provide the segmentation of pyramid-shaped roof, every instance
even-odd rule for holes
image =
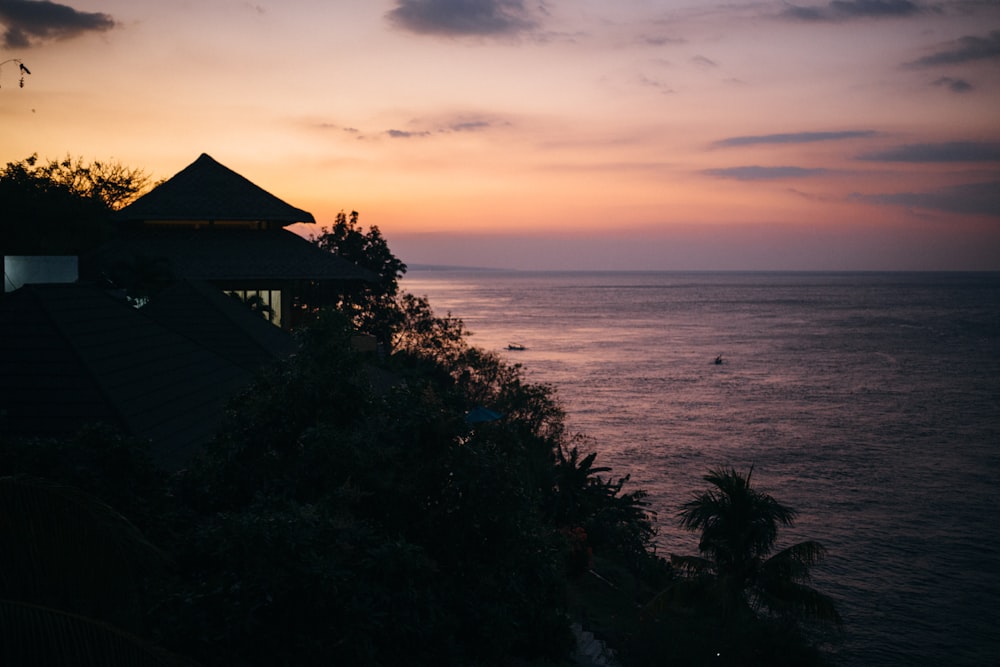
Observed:
[[[202,154],[195,162],[118,212],[117,219],[125,221],[263,221],[290,224],[301,222],[316,222],[309,212],[294,207],[256,185],[241,175],[219,163],[207,154]]]

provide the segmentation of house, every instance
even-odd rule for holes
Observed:
[[[337,295],[350,285],[373,280],[373,274],[350,261],[320,249],[301,236],[284,228],[295,223],[316,223],[312,215],[281,200],[203,153],[195,162],[115,214],[118,237],[81,262],[81,276],[95,280],[110,278],[112,282],[153,280],[164,282],[179,278],[205,282],[258,306],[273,323],[290,330],[302,321],[307,308],[335,300]]]
[[[166,468],[177,468],[198,448],[210,442],[223,417],[225,405],[242,391],[261,367],[294,351],[289,331],[306,315],[306,309],[333,299],[353,284],[373,280],[373,274],[285,229],[290,223],[315,223],[312,215],[284,202],[204,154],[192,164],[116,214],[117,238],[79,261],[79,281],[76,263],[45,257],[43,273],[36,272],[39,258],[13,258],[5,264],[5,291],[0,306],[0,437],[68,437],[87,424],[103,423],[149,442],[154,459]],[[110,289],[124,275],[128,285],[155,284],[155,297],[137,309],[121,289]],[[258,313],[238,301],[252,302]]]

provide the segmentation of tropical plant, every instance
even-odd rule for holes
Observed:
[[[675,600],[681,598],[685,585],[688,593],[697,592],[695,598],[720,611],[724,620],[766,616],[795,620],[814,620],[839,624],[841,620],[832,599],[809,586],[810,568],[823,558],[826,549],[816,541],[804,541],[774,552],[780,526],[792,526],[797,513],[751,485],[752,467],[745,476],[733,469],[713,469],[704,479],[714,487],[697,495],[684,505],[679,517],[683,528],[702,531],[699,546],[700,556],[672,557],[672,564],[690,576],[671,592]]]
[[[140,637],[143,615],[141,578],[162,563],[165,558],[127,519],[93,496],[68,486],[42,479],[22,476],[0,477],[0,645],[0,660],[5,664],[97,665],[114,664],[142,667],[184,664]]]
[[[645,491],[639,490],[624,493],[624,486],[630,480],[628,475],[617,480],[601,477],[600,473],[610,472],[611,468],[593,465],[597,456],[596,452],[581,457],[578,447],[572,447],[568,454],[560,442],[555,453],[553,498],[548,507],[555,523],[572,531],[579,528],[586,537],[588,545],[602,554],[614,553],[625,558],[625,563],[635,572],[648,557],[652,541],[656,534],[654,523],[655,515],[648,507]]]

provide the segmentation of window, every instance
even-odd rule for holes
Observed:
[[[227,290],[226,293],[239,299],[248,305],[253,311],[258,312],[270,322],[281,327],[281,290],[261,290]]]

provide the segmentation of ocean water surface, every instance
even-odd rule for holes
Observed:
[[[844,666],[997,664],[1000,654],[1000,282],[1000,274],[816,273],[575,273],[444,270],[411,270],[403,281],[404,290],[428,297],[437,314],[458,316],[474,334],[470,342],[523,365],[528,379],[553,385],[566,410],[569,429],[587,435],[599,461],[647,491],[658,515],[659,553],[696,554],[697,536],[677,528],[676,514],[682,504],[706,485],[700,478],[715,466],[753,467],[756,484],[799,512],[798,522],[779,537],[779,547],[804,539],[819,539],[828,549],[828,559],[815,569],[814,586],[837,599],[847,627],[831,653]],[[510,342],[524,345],[524,351],[507,351]]]

